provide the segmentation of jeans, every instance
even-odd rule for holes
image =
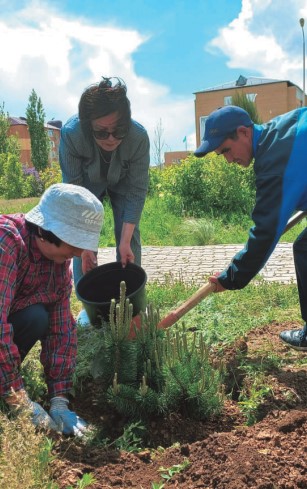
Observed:
[[[49,315],[47,310],[43,304],[34,304],[9,315],[8,320],[13,326],[14,336],[14,342],[18,348],[21,358],[22,362],[26,356],[38,340],[42,339],[46,336],[49,326]]]
[[[113,213],[114,225],[114,229],[116,244],[116,260],[120,261],[121,259],[118,248],[120,243],[121,233],[123,224],[123,220],[125,201],[125,196],[108,191]],[[139,224],[136,224],[132,237],[131,242],[131,248],[134,254],[135,258],[134,264],[141,266],[141,242],[140,235]],[[82,271],[82,263],[81,258],[74,257],[73,262],[73,266],[74,282],[75,284],[79,281],[83,274]],[[101,199],[103,201],[103,195]]]
[[[293,245],[294,262],[295,266],[297,281],[301,313],[303,320],[307,323],[307,227],[298,237],[295,241]]]

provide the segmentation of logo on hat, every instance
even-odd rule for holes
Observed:
[[[101,215],[102,214],[91,211],[85,211],[82,213],[82,217],[85,217],[84,222],[88,224],[96,224],[97,222],[99,223],[101,219]]]
[[[219,129],[217,128],[213,128],[211,129],[210,129],[209,133],[212,137],[213,136],[219,133]]]

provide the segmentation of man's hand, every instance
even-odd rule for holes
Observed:
[[[86,431],[88,426],[87,423],[74,412],[68,409],[69,400],[63,397],[55,397],[51,399],[51,405],[49,413],[51,417],[58,427],[58,428],[63,434],[68,435],[82,436]]]
[[[224,288],[220,283],[218,279],[220,272],[218,272],[208,278],[209,282],[213,283],[217,286],[216,287],[214,291],[215,293],[222,292],[226,291],[227,289]]]
[[[82,265],[82,270],[83,274],[85,274],[91,270],[97,267],[97,254],[92,251],[88,250],[84,250],[81,255]]]
[[[31,401],[24,389],[13,393],[5,399],[6,401],[12,411],[18,413],[24,412],[28,412],[31,418],[32,423],[37,427],[55,431],[59,432],[58,428],[52,419],[44,409],[38,403]]]

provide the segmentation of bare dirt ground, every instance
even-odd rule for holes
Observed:
[[[132,453],[96,447],[90,447],[74,439],[55,439],[56,459],[54,463],[54,478],[61,489],[65,489],[70,485],[76,486],[76,481],[90,471],[97,481],[89,487],[93,489],[125,488],[152,489],[153,483],[164,482],[164,486],[155,487],[194,489],[198,488],[239,489],[243,488],[264,489],[307,489],[307,354],[286,348],[277,337],[281,330],[299,328],[297,324],[270,324],[264,329],[251,331],[246,339],[223,354],[229,371],[226,391],[231,389],[233,394],[228,396],[221,416],[206,422],[197,422],[171,415],[165,419],[156,419],[149,424],[147,435],[148,448],[139,453]],[[258,422],[248,427],[239,407],[237,394],[245,381],[237,367],[238,348],[245,356],[244,363],[255,366],[272,359],[272,366],[265,380],[265,384],[270,386],[270,391],[257,413]],[[74,407],[80,415],[94,424],[108,429],[110,439],[122,433],[123,420],[118,419],[114,414],[103,411],[96,403],[97,392],[94,384],[88,384],[78,397]],[[175,475],[173,468],[181,465],[188,460],[189,466]],[[274,364],[274,358],[282,359],[282,366]],[[173,475],[168,481],[162,478],[162,474]]]

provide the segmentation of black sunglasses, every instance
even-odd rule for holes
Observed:
[[[114,138],[119,139],[124,139],[128,132],[128,128],[126,127],[118,127],[112,132],[107,131],[102,129],[103,130],[94,130],[93,128],[93,133],[95,138],[101,140],[106,140],[112,135]]]

